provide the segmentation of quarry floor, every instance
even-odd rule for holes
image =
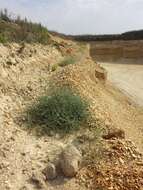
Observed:
[[[131,64],[129,60],[124,60],[122,61],[117,62],[119,63],[113,62],[104,62],[100,63],[108,72],[108,80],[111,82],[122,91],[126,94],[137,104],[141,106],[143,106],[143,65],[143,61],[140,61],[140,64],[136,63],[136,61],[132,61]]]

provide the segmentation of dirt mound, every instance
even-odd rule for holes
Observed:
[[[106,85],[99,80],[96,75],[96,71],[100,66],[88,59],[87,55],[79,64],[70,66],[57,73],[52,79],[56,84],[56,82],[60,85],[68,85],[72,87],[77,89],[81,94],[89,100],[91,109],[93,114],[95,114],[96,119],[102,120],[108,126],[115,126],[120,129],[124,130],[128,139],[133,140],[141,151],[143,150],[142,142],[142,138],[143,132],[142,134],[143,116],[143,109],[138,107],[132,103],[133,102],[122,93],[107,82]]]
[[[143,178],[143,159],[141,154],[137,151],[135,146],[129,141],[123,141],[115,139],[107,142],[106,147],[102,153],[102,156],[104,156],[104,159],[100,159],[100,163],[96,164],[93,159],[93,163],[81,169],[77,176],[78,183],[79,183],[85,186],[90,189],[103,189],[112,190],[110,189],[119,190],[126,190],[131,189],[138,190],[142,190],[143,184],[142,182]],[[92,151],[91,154],[95,154]]]
[[[82,174],[80,177],[84,182],[85,179],[86,183],[85,184],[87,188],[94,190],[99,189],[97,188],[101,189],[112,190],[110,189],[117,190],[127,190],[131,189],[138,190],[142,190],[143,185],[142,181],[143,177],[143,167],[138,166],[134,165],[129,166],[125,165],[121,167],[121,165],[119,165],[107,164],[100,168],[92,167],[88,167],[87,169],[83,169]]]
[[[96,164],[92,164],[80,171],[78,178],[85,184],[86,188],[97,189],[97,188],[106,189],[114,189],[125,190],[132,189],[141,190],[142,186],[143,174],[142,169],[142,155],[138,152],[137,147],[142,151],[143,150],[142,141],[143,110],[141,108],[137,108],[126,96],[116,89],[111,86],[110,84],[106,84],[102,82],[101,78],[96,75],[96,70],[99,71],[100,66],[93,62],[87,57],[78,64],[70,66],[57,73],[52,79],[57,84],[61,86],[65,85],[77,90],[83,97],[89,100],[90,104],[90,108],[91,112],[98,121],[105,127],[107,131],[111,128],[117,128],[122,129],[118,131],[125,131],[126,138],[133,141],[135,144],[134,146],[130,141],[124,143],[124,140],[118,141],[119,140],[108,141],[104,144],[109,145],[108,149],[104,150],[103,156],[106,161],[105,164],[98,169]],[[89,148],[86,152],[90,152]],[[113,137],[114,140],[118,137]],[[90,154],[93,155],[94,151]],[[102,73],[104,73],[102,69]]]
[[[60,50],[56,47],[63,43],[63,40],[58,40],[57,45],[53,43],[47,46],[35,44],[15,44],[0,45],[0,59],[1,63],[0,68],[0,101],[1,105],[0,112],[0,123],[1,121],[0,135],[0,189],[6,190],[8,189],[12,190],[19,189],[34,190],[41,185],[43,189],[61,189],[61,190],[69,188],[74,186],[76,190],[80,187],[71,181],[70,183],[60,185],[64,179],[57,179],[57,184],[45,182],[45,178],[42,174],[43,169],[46,168],[48,161],[53,161],[58,153],[59,154],[64,146],[71,140],[61,138],[59,134],[49,134],[49,136],[42,136],[40,137],[33,131],[28,130],[27,125],[28,125],[25,121],[24,113],[26,108],[36,99],[47,92],[49,84],[49,80],[52,73],[49,69],[53,64],[57,64],[64,58],[62,52],[63,52],[66,57],[66,50],[73,46],[75,50],[79,47],[71,42],[64,43],[64,47]]]
[[[116,127],[125,131],[126,137],[134,141],[136,146],[142,150],[142,137],[143,111],[132,104],[129,99],[116,89],[109,85],[106,80],[106,73],[104,69],[92,61],[86,48],[84,52],[81,52],[81,48],[74,43],[70,42],[68,44],[62,42],[56,41],[56,46],[55,44],[47,46],[37,45],[27,45],[24,47],[18,44],[13,44],[5,46],[0,46],[1,50],[0,57],[2,63],[0,66],[0,100],[1,106],[0,110],[1,114],[0,119],[1,124],[0,133],[0,188],[4,190],[10,189],[11,190],[19,189],[34,190],[40,187],[46,190],[57,190],[75,189],[73,190],[88,189],[85,187],[80,187],[80,184],[76,183],[75,179],[67,180],[61,176],[52,182],[47,182],[42,174],[43,169],[46,168],[48,162],[55,160],[56,155],[60,153],[63,147],[73,142],[77,143],[77,138],[80,134],[80,146],[83,151],[84,149],[84,144],[90,140],[90,137],[86,138],[85,134],[89,129],[82,128],[80,131],[70,134],[65,137],[61,136],[58,134],[49,134],[49,136],[36,136],[34,131],[27,130],[27,124],[25,121],[25,117],[22,115],[27,107],[34,102],[36,98],[47,93],[51,84],[61,86],[66,85],[77,91],[85,98],[89,101],[90,109],[95,120],[103,127],[107,130],[111,127]],[[126,171],[128,171],[128,158],[131,158],[129,152],[126,152],[120,143],[108,143],[102,139],[106,145],[110,145],[106,151],[107,161],[110,157],[110,153],[114,155],[112,163],[113,170],[109,173],[109,177],[115,174],[114,166],[116,158],[120,155],[125,164]],[[63,68],[59,68],[53,73],[49,71],[49,65],[56,64],[63,59],[63,56],[72,52],[76,52],[80,50],[79,58],[76,64],[70,65]],[[132,156],[135,154],[135,164],[137,164],[139,154],[133,151]],[[108,176],[107,172],[108,168],[102,171],[104,176]],[[117,145],[118,149],[112,148],[113,144]],[[95,165],[91,165],[94,169],[90,171],[94,173],[94,170]],[[93,126],[93,132],[96,128],[96,125]],[[140,178],[134,178],[139,182]],[[122,155],[120,152],[123,148]],[[134,169],[132,173],[134,176]],[[104,177],[102,179],[104,183]]]

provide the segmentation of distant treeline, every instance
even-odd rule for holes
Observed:
[[[137,31],[132,31],[126,32],[122,34],[105,35],[67,35],[53,31],[50,31],[51,34],[56,35],[63,38],[67,38],[73,40],[86,42],[95,41],[105,41],[122,40],[143,40],[143,30],[139,30]]]
[[[36,43],[40,43],[47,44],[49,41],[49,33],[46,27],[43,27],[40,23],[38,24],[27,20],[27,18],[23,19],[20,16],[16,16],[15,18],[9,13],[7,9],[3,9],[5,10],[0,10],[0,41],[1,43],[10,42],[19,42]]]
[[[48,29],[40,24],[41,23],[34,23],[30,21],[25,18],[24,19],[19,16],[13,16],[9,13],[7,9],[3,9],[5,10],[0,10],[0,43],[11,42],[19,42],[36,43],[40,43],[45,44],[49,43],[50,39],[50,37],[49,32],[53,35],[58,36],[65,39],[69,39],[73,40],[86,42],[95,41],[104,41],[123,40],[143,40],[143,30],[133,31],[127,32],[122,34],[112,35],[67,35],[53,31],[48,31]]]

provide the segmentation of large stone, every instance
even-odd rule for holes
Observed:
[[[112,128],[110,129],[109,129],[107,134],[103,135],[103,138],[107,140],[110,139],[115,138],[124,139],[125,137],[125,132],[121,129],[116,128]]]
[[[38,189],[42,189],[45,188],[45,176],[44,178],[43,174],[39,173],[41,172],[35,171],[32,175],[30,179],[31,183]]]
[[[47,180],[52,180],[56,178],[57,177],[57,173],[55,165],[51,163],[48,163],[48,165],[44,171],[43,172],[46,177]]]
[[[105,69],[100,66],[98,66],[97,68],[96,66],[95,72],[95,76],[96,78],[105,82],[107,79],[107,73]]]
[[[16,61],[15,58],[10,57],[7,61],[6,64],[10,66],[12,65],[16,65]]]
[[[77,173],[78,172],[81,161],[81,157],[82,157],[80,153],[77,148],[72,145],[70,145],[66,147],[61,154],[61,158],[60,162],[62,171],[65,176],[68,177],[74,177]]]

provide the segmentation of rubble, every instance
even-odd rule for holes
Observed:
[[[47,180],[52,180],[56,178],[57,176],[56,166],[54,164],[50,163],[49,162],[46,168],[45,168],[43,172],[46,177]]]
[[[107,140],[114,138],[118,138],[123,139],[125,138],[125,132],[123,130],[115,128],[111,128],[110,130],[109,128],[107,134],[105,134],[104,133],[103,138]]]
[[[77,182],[85,186],[89,189],[95,190],[99,188],[109,190],[113,189],[114,190],[128,190],[132,189],[137,190],[142,190],[143,184],[143,163],[142,154],[139,153],[131,142],[129,141],[122,142],[121,140],[110,140],[108,149],[104,149],[104,159],[99,165],[93,164],[86,166],[85,167],[81,169],[77,176]]]
[[[99,66],[96,66],[95,73],[96,79],[97,77],[100,81],[104,81],[104,83],[107,79],[107,71],[102,67],[98,65]]]
[[[63,174],[67,177],[74,177],[77,173],[78,172],[81,161],[81,157],[82,157],[80,153],[77,149],[77,148],[72,145],[70,145],[66,147],[61,154],[60,163]]]

